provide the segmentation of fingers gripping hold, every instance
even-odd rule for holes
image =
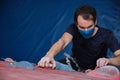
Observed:
[[[109,60],[106,58],[99,58],[97,61],[97,67],[107,66],[106,65],[108,64]]]

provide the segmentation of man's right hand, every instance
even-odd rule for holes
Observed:
[[[43,56],[39,62],[38,63],[39,68],[40,67],[44,67],[42,68],[47,67],[45,68],[51,67],[53,70],[56,66],[56,65],[55,61],[53,57],[44,56],[44,58]]]

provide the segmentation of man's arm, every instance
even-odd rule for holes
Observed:
[[[72,39],[72,35],[66,32],[65,32],[61,38],[53,45],[47,53],[46,56],[50,56],[54,57],[56,55],[67,46]]]
[[[52,64],[52,68],[56,67],[54,57],[56,55],[67,46],[72,39],[73,38],[72,35],[66,32],[65,32],[61,38],[54,44],[43,58],[38,62],[38,66],[44,67],[48,67],[49,65],[50,62]]]
[[[115,56],[115,57],[109,59],[109,64],[115,65],[116,66],[120,66],[120,49],[114,52]]]
[[[116,57],[110,58],[100,58],[97,60],[97,64],[96,67],[100,67],[105,66],[109,64],[116,66],[119,66],[120,68],[120,49],[114,52],[115,56]]]

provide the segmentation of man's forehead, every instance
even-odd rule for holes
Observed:
[[[80,15],[79,15],[77,19],[78,20],[84,20],[89,21],[93,21],[93,19],[92,15],[89,15],[89,18],[84,17],[86,16]]]
[[[78,18],[77,22],[79,26],[81,26],[86,27],[94,24],[93,20],[85,20],[81,17],[83,16],[78,16]]]

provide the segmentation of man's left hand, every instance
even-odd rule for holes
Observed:
[[[109,63],[109,59],[107,58],[100,58],[97,60],[96,67],[100,67],[105,66]]]

